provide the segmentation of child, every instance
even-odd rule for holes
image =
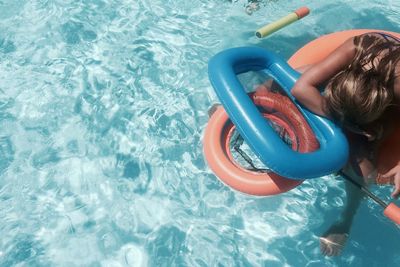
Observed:
[[[350,142],[350,160],[344,171],[360,182],[367,183],[370,178],[376,179],[375,160],[376,149],[382,139],[390,133],[394,125],[400,125],[400,120],[398,108],[400,101],[400,40],[383,33],[368,33],[349,39],[321,62],[308,67],[296,83],[292,91],[293,96],[303,105],[315,113],[332,119],[342,126]],[[346,183],[348,198],[347,205],[340,220],[328,230],[320,240],[321,250],[325,255],[334,256],[339,254],[347,238],[353,216],[361,200],[362,196],[359,190]],[[400,194],[400,161],[399,164],[382,176],[393,179],[394,187],[392,197],[397,198]],[[321,96],[317,87],[326,84],[325,90]]]

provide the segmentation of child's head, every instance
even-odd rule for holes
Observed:
[[[382,130],[379,120],[385,111],[393,102],[394,94],[393,89],[395,74],[395,67],[400,57],[400,49],[393,49],[393,43],[381,37],[367,35],[354,38],[354,43],[356,47],[356,54],[353,62],[345,69],[341,71],[333,77],[327,85],[325,98],[326,100],[326,110],[340,125],[353,132],[363,134],[372,139],[378,138]]]
[[[382,130],[373,128],[379,125],[374,125],[379,119],[387,108],[392,103],[393,97],[393,90],[380,83],[377,77],[370,75],[364,75],[355,73],[351,71],[341,71],[331,80],[326,89],[325,101],[327,112],[331,115],[333,119],[346,129],[359,134],[370,135],[371,138],[377,137],[377,132]]]

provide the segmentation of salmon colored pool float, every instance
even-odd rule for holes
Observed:
[[[285,192],[301,184],[301,180],[288,179],[272,172],[264,173],[248,170],[238,165],[234,160],[230,151],[229,142],[235,128],[223,108],[219,107],[211,117],[206,129],[204,139],[204,147],[205,157],[210,167],[224,183],[241,192],[253,195],[272,195]],[[310,127],[298,113],[290,100],[280,95],[277,99],[271,92],[256,92],[250,96],[255,103],[268,109],[275,109],[282,113],[287,118],[277,118],[276,123],[287,130],[290,139],[294,139],[293,134],[297,135],[298,146],[292,144],[292,149],[297,149],[305,152],[314,150],[318,145]],[[400,38],[399,33],[378,30],[364,29],[358,29],[333,33],[322,36],[300,48],[287,62],[294,68],[317,63],[323,59],[349,38],[368,32],[382,32]],[[378,154],[377,164],[378,176],[377,182],[382,183],[380,176],[396,165],[400,160],[400,126],[389,137],[384,140]],[[400,208],[393,203],[386,204],[381,202],[385,216],[400,225]],[[274,115],[263,114],[269,120],[274,121]],[[303,127],[296,124],[296,119]],[[297,115],[287,115],[293,113]]]
[[[273,195],[288,191],[302,183],[302,180],[297,180],[287,179],[275,173],[271,172],[266,173],[248,170],[236,163],[231,152],[230,143],[235,127],[230,121],[227,114],[222,107],[219,107],[211,117],[206,129],[204,139],[204,148],[205,156],[210,167],[219,178],[230,187],[247,194],[262,196],[269,195]],[[283,95],[265,90],[260,90],[251,95],[252,100],[259,106],[273,111],[270,113],[278,113],[282,116],[272,114],[264,113],[265,117],[279,125],[286,130],[292,142],[292,149],[306,152],[315,150],[318,146],[318,142],[315,138],[313,133],[307,122],[291,101]],[[294,112],[287,112],[289,110]]]

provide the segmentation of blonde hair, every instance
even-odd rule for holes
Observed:
[[[325,100],[325,109],[339,124],[351,131],[369,136],[372,139],[377,139],[383,130],[383,127],[379,120],[388,107],[393,104],[394,93],[393,89],[394,85],[396,65],[400,59],[400,43],[385,36],[377,36],[377,34],[366,34],[354,38],[354,43],[356,51],[355,56],[351,64],[334,76],[329,82],[326,88]]]

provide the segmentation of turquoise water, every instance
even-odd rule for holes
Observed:
[[[286,58],[300,47],[321,34],[352,28],[373,28],[399,31],[398,1],[299,1],[260,1],[258,10],[251,15],[246,14],[247,1],[199,0],[190,1],[98,0],[0,0],[0,266],[386,266],[400,266],[399,243],[400,230],[381,215],[382,209],[370,201],[365,201],[356,215],[348,243],[341,257],[330,258],[320,255],[318,238],[336,219],[345,200],[343,181],[329,177],[312,180],[283,195],[265,198],[250,197],[233,191],[219,182],[204,162],[202,148],[202,135],[208,119],[207,110],[216,101],[207,77],[207,61],[217,52],[234,46],[255,45],[273,50]],[[255,39],[254,32],[257,28],[295,9],[300,5],[308,5],[313,12],[307,18],[263,40]],[[372,187],[373,191],[388,202],[390,187]]]

